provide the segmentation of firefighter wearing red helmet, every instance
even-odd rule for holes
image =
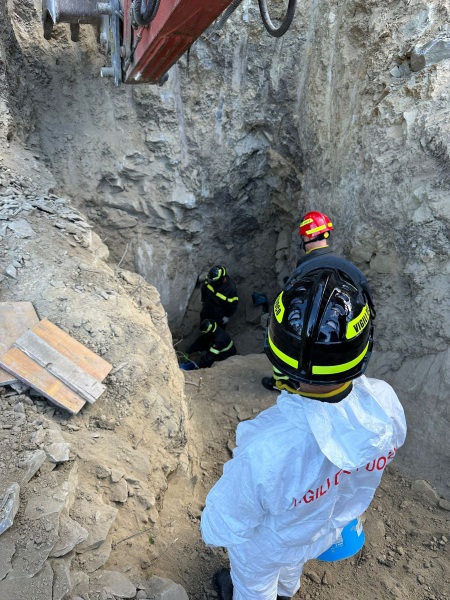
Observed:
[[[304,216],[300,224],[299,230],[299,234],[302,238],[305,254],[301,257],[297,263],[297,267],[317,257],[327,255],[335,257],[339,256],[329,247],[330,231],[334,229],[332,223],[326,215],[317,211],[311,211]],[[264,377],[261,384],[267,389],[277,391],[288,388],[291,393],[297,393],[288,387],[290,378],[282,373],[274,365],[272,377]],[[285,283],[289,279],[285,278]]]
[[[298,261],[297,266],[304,263],[310,258],[312,253],[316,256],[330,254],[332,251],[328,244],[330,236],[330,231],[333,230],[333,226],[329,218],[324,214],[317,211],[311,211],[304,216],[300,225],[299,234],[302,238],[305,255]]]

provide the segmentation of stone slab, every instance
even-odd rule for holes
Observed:
[[[182,586],[168,579],[153,576],[145,582],[145,592],[147,593],[147,597],[153,600],[188,600],[188,595]]]
[[[26,577],[15,579],[6,579],[0,582],[0,598],[6,600],[51,600],[53,593],[53,572],[51,566],[47,563],[42,570],[38,574],[31,578]]]
[[[119,572],[111,571],[101,571],[90,578],[90,589],[95,592],[107,591],[111,593],[118,598],[125,599],[135,598],[136,592],[136,588],[129,579]]]
[[[0,535],[2,534],[13,525],[14,520],[20,505],[20,485],[14,481],[4,493],[0,502]]]
[[[72,511],[71,516],[79,522],[88,532],[88,538],[76,547],[76,552],[81,553],[95,549],[105,542],[109,531],[118,513],[118,509],[104,504],[97,495],[94,502],[89,502],[83,498],[75,502]]]

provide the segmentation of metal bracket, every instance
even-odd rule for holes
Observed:
[[[114,77],[115,85],[118,86],[122,81],[122,79],[120,45],[120,20],[119,13],[120,9],[119,0],[111,0],[110,3],[112,13],[110,17],[110,29],[111,51],[111,64],[114,69]]]

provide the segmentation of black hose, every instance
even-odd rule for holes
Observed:
[[[243,0],[233,0],[226,10],[225,11],[215,27],[216,31],[222,29],[225,24],[238,7],[239,7]]]
[[[134,18],[136,22],[139,26],[146,26],[150,24],[154,19],[158,11],[161,0],[134,0]]]
[[[265,27],[269,34],[274,37],[282,37],[287,31],[292,23],[295,13],[297,0],[289,0],[289,3],[286,15],[281,25],[277,28],[272,23],[267,6],[267,0],[258,0],[262,19]]]

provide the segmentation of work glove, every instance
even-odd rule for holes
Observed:
[[[222,324],[225,325],[228,323],[229,319],[229,318],[225,316],[225,317],[222,318]]]

